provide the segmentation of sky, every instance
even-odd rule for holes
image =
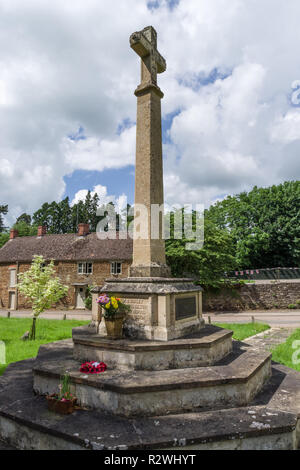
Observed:
[[[31,214],[45,202],[58,201],[67,196],[74,202],[85,197],[88,190],[98,193],[102,202],[134,200],[134,178],[136,99],[133,93],[140,80],[140,59],[129,46],[129,35],[151,24],[158,32],[158,50],[167,60],[167,72],[158,76],[159,85],[165,95],[162,101],[162,113],[165,199],[168,204],[210,204],[231,194],[251,189],[254,185],[266,186],[300,178],[300,56],[298,52],[300,5],[298,0],[158,0],[63,0],[0,0],[0,178],[0,204],[9,204],[8,224],[12,224],[22,212]]]

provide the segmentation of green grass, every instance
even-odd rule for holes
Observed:
[[[270,329],[270,326],[266,324],[257,323],[239,324],[233,323],[235,324],[223,323],[216,323],[215,325],[220,327],[223,328],[231,330],[234,332],[233,337],[236,340],[242,341],[243,340],[259,333],[267,330]]]
[[[71,338],[72,334],[72,328],[89,323],[85,321],[61,320],[52,320],[38,319],[36,325],[36,341],[23,341],[20,339],[25,332],[29,330],[33,319],[5,318],[0,318],[0,340],[5,342],[6,348],[6,365],[0,365],[0,375],[2,375],[8,364],[30,358],[36,357],[40,345],[64,339]]]
[[[297,362],[300,361],[300,329],[297,329],[287,340],[286,342],[279,345],[275,347],[272,351],[272,358],[273,360],[293,369],[300,371],[300,363],[297,364],[293,363],[293,355],[295,354]],[[299,341],[299,344],[294,348],[292,348],[294,341]]]

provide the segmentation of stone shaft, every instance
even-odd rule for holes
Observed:
[[[135,277],[156,277],[167,276],[171,273],[166,265],[165,246],[163,235],[163,206],[164,202],[163,183],[162,139],[161,122],[161,100],[163,94],[157,85],[157,73],[163,72],[166,68],[165,61],[158,52],[156,46],[157,42],[155,28],[147,27],[143,31],[133,34],[130,39],[131,46],[141,58],[141,83],[135,91],[137,98],[137,123],[136,146],[135,201],[135,235],[133,243],[133,263],[130,269],[130,276]]]

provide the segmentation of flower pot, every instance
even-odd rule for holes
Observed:
[[[74,412],[77,399],[75,398],[71,399],[73,400],[62,401],[58,399],[56,395],[49,395],[51,396],[46,396],[49,411],[51,411],[59,414],[66,415],[70,414]]]
[[[123,330],[124,314],[119,314],[109,318],[105,318],[105,322],[107,333],[108,338],[114,340],[121,339],[123,335]]]

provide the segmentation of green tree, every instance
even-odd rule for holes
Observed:
[[[198,250],[186,250],[186,244],[189,240],[184,237],[181,239],[176,239],[172,238],[166,241],[166,251],[167,261],[172,270],[172,274],[177,277],[184,276],[192,276],[199,280],[201,284],[205,285],[216,286],[224,282],[224,274],[235,268],[234,245],[232,237],[227,230],[219,227],[210,220],[204,220],[204,244],[202,248]],[[171,217],[171,236],[174,234],[173,229],[173,217]],[[194,212],[194,224],[197,216]]]
[[[0,205],[0,233],[5,231],[5,228],[3,219],[3,215],[6,215],[8,212],[8,206],[6,205]]]
[[[7,232],[4,232],[0,233],[0,248],[4,246],[7,242],[9,239],[9,233]]]
[[[20,215],[16,220],[16,224],[21,223],[19,222],[24,222],[28,225],[31,225],[31,215],[27,214],[28,213],[24,213]]]
[[[206,216],[221,228],[226,229],[231,233],[235,244],[236,262],[236,268],[292,267],[299,266],[300,258],[300,181],[293,181],[265,188],[254,187],[249,193],[244,192],[235,196],[230,196],[214,205],[206,212]]]
[[[59,277],[55,276],[55,270],[53,260],[48,265],[42,256],[35,255],[29,270],[23,273],[18,274],[18,291],[31,301],[33,313],[33,320],[30,332],[29,339],[34,341],[36,333],[36,320],[42,312],[49,308],[67,294],[68,290],[67,286],[62,285]]]
[[[24,220],[14,224],[13,228],[17,230],[18,232],[18,236],[22,237],[25,236],[35,236],[37,233],[37,226],[35,225],[31,225],[27,223]]]

